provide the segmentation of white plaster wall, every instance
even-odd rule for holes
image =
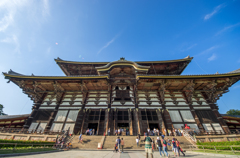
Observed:
[[[67,121],[76,121],[78,114],[79,110],[70,110],[69,115],[68,113]]]
[[[56,116],[54,121],[65,121],[68,110],[59,110]]]
[[[172,122],[182,122],[181,116],[180,115],[178,111],[174,111],[170,110],[172,111],[168,111],[170,115]]]
[[[184,122],[195,122],[195,119],[194,119],[190,110],[181,110],[180,112],[184,120]]]

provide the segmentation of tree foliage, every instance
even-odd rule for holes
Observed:
[[[230,109],[230,110],[226,112],[226,114],[231,115],[240,115],[240,110],[236,110],[238,109],[234,110],[236,109]]]
[[[0,105],[0,115],[6,115],[3,111],[4,106],[1,104]]]

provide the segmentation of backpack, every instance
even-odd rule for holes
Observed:
[[[120,144],[121,142],[120,138],[119,140],[118,138],[117,143]]]
[[[167,145],[165,144],[167,144],[166,140],[163,140],[163,144]]]

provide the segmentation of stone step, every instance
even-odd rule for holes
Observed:
[[[136,136],[120,136],[118,137],[123,138],[124,142],[125,146],[124,144],[124,149],[144,149],[145,147],[144,138],[145,137],[141,136],[141,139],[139,143],[139,145],[137,148],[136,140]],[[106,138],[103,148],[106,149],[113,149],[116,143],[117,136],[106,136]],[[186,139],[187,138],[181,136],[181,137],[179,136],[177,137],[176,137],[181,144],[181,147],[185,149],[189,147],[187,146],[192,144]],[[150,138],[154,138],[155,142],[157,140],[157,136],[150,136]],[[173,137],[173,136],[166,137],[169,138],[171,141]]]
[[[84,149],[97,149],[99,141],[100,142],[102,138],[102,136],[93,136],[83,135],[83,143],[78,143],[79,136],[75,136],[72,141],[71,140],[72,146],[73,148]]]

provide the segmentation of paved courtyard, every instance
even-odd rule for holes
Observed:
[[[142,151],[127,151],[124,153],[116,153],[112,151],[86,151],[74,150],[70,150],[72,151],[67,151],[50,153],[33,155],[23,156],[15,156],[15,158],[17,157],[20,158],[146,158],[145,153]],[[186,153],[186,156],[184,157],[205,158],[211,158],[214,156],[209,156],[200,154]],[[154,152],[154,158],[160,158],[160,156],[158,152]],[[171,158],[174,157],[172,153],[170,153],[171,157]],[[150,156],[148,157],[150,158]]]

